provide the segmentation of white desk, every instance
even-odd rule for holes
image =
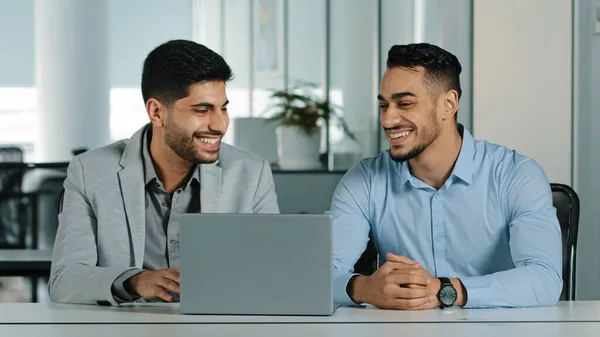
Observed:
[[[420,323],[490,323],[583,322],[600,322],[600,301],[586,301],[582,302],[564,302],[555,307],[540,308],[471,310],[461,309],[417,311],[390,311],[367,308],[340,308],[331,316],[318,317],[300,316],[222,316],[200,315],[183,315],[179,313],[177,304],[123,306],[119,307],[106,307],[91,305],[31,304],[0,304],[0,324],[167,324],[300,324],[341,325],[345,324],[356,325],[362,323],[372,325],[378,323]],[[600,327],[597,331],[600,337]]]
[[[600,323],[562,323],[516,323],[507,325],[502,323],[413,323],[351,324],[231,324],[227,325],[217,324],[147,325],[129,325],[125,324],[111,325],[0,325],[0,336],[37,337],[99,337],[116,336],[139,337],[195,337],[199,336],[256,337],[274,336],[309,337],[335,336],[340,337],[368,337],[373,336],[382,337],[401,336],[420,337],[424,336],[443,337],[518,337],[522,336],[533,337],[598,337],[600,333]]]

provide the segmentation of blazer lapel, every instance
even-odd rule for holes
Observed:
[[[121,186],[122,196],[127,218],[127,222],[131,238],[131,243],[133,247],[133,254],[135,262],[135,267],[141,268],[143,263],[145,240],[145,208],[143,172],[143,166],[135,170],[135,165],[127,167],[118,173]]]
[[[201,213],[218,213],[220,212],[219,208],[220,204],[219,202],[221,189],[221,184],[222,168],[217,164],[202,164],[200,167],[200,189]]]
[[[140,268],[143,266],[145,243],[145,203],[144,172],[143,161],[141,153],[142,139],[145,129],[149,126],[145,126],[133,135],[125,149],[120,163],[124,168],[118,173],[123,201],[125,208],[127,223],[133,248],[133,256],[135,267]]]

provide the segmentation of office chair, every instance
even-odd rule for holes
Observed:
[[[577,244],[579,213],[579,199],[576,193],[571,187],[562,184],[552,183],[551,187],[553,200],[553,204],[556,209],[562,235],[563,277],[563,289],[559,299],[562,301],[573,301],[575,297],[576,250]],[[379,264],[379,256],[374,244],[372,235],[370,233],[370,239],[366,249],[357,262],[354,267],[355,272],[364,275],[371,275],[377,268]]]
[[[19,147],[15,147],[12,146],[8,147],[0,147],[0,162],[7,163],[22,163],[24,158],[24,154],[22,149]]]
[[[371,231],[369,234],[370,239],[365,250],[359,259],[356,263],[354,267],[354,272],[363,275],[371,275],[376,271],[379,266],[379,255],[377,250],[374,244],[374,240]]]
[[[563,290],[560,297],[560,301],[573,301],[575,298],[576,259],[578,228],[580,209],[579,199],[575,191],[570,187],[563,184],[551,183],[551,187],[553,200],[553,204],[556,209],[559,222],[561,229],[563,247],[562,251],[563,261]]]
[[[26,240],[26,229],[24,223],[26,220],[26,212],[25,205],[20,197],[22,190],[22,179],[25,171],[24,167],[17,166],[0,167],[0,248],[25,248]],[[23,150],[17,147],[0,147],[0,163],[17,164],[23,163]]]

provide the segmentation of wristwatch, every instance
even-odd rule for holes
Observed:
[[[437,279],[439,279],[441,283],[440,289],[438,292],[437,297],[441,304],[438,308],[444,309],[444,308],[453,306],[456,300],[458,295],[456,290],[451,282],[449,278],[441,277]]]

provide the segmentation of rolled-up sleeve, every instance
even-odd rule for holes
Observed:
[[[334,280],[334,302],[343,306],[358,306],[348,295],[346,289],[349,279],[354,275],[354,266],[366,248],[369,239],[370,225],[368,218],[369,192],[370,187],[368,173],[362,161],[349,170],[339,183],[334,193],[330,214],[333,218],[333,239],[334,243],[333,252]]]
[[[552,202],[552,194],[549,182],[542,168],[533,159],[527,159],[519,164],[508,178],[504,192],[505,208],[510,216],[509,229],[511,254],[515,268],[505,271],[483,276],[460,278],[467,290],[468,299],[465,308],[520,307],[553,306],[557,303],[562,290],[562,262],[561,233],[555,209]]]

